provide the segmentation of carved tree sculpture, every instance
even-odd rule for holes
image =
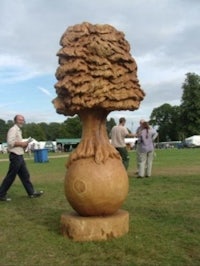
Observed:
[[[137,77],[137,66],[135,60],[131,57],[129,44],[125,39],[123,33],[118,31],[113,27],[109,25],[94,25],[86,22],[67,28],[60,41],[61,48],[57,54],[59,58],[59,66],[56,72],[56,77],[58,81],[55,85],[57,96],[53,101],[57,113],[71,116],[78,114],[83,124],[82,138],[80,143],[76,149],[71,153],[67,165],[68,169],[65,180],[65,193],[68,200],[74,209],[81,215],[86,216],[90,216],[112,214],[116,212],[122,204],[126,197],[128,192],[128,178],[120,157],[116,149],[110,144],[106,129],[106,118],[109,112],[116,110],[134,110],[138,108],[145,95],[139,84]]]

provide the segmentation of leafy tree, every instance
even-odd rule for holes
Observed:
[[[66,129],[66,134],[65,138],[81,138],[82,132],[82,124],[80,120],[79,116],[75,115],[77,116],[71,117],[73,118],[68,118],[64,123],[65,126],[67,130]]]
[[[106,121],[106,126],[108,135],[110,135],[110,134],[112,127],[116,125],[116,123],[114,119],[113,118],[109,118],[111,119]]]
[[[7,123],[2,119],[0,119],[0,143],[6,142],[7,136],[7,132],[12,125],[13,125],[13,121],[12,120],[8,120]]]
[[[23,130],[23,137],[26,138],[30,137],[30,136],[37,140],[43,141],[44,139],[45,141],[45,135],[43,130],[39,124],[34,123],[30,123],[25,125],[24,126],[22,130]]]
[[[1,143],[6,141],[6,137],[7,131],[6,122],[4,120],[0,119],[0,143]]]
[[[53,122],[49,124],[48,127],[48,135],[46,136],[47,140],[56,140],[56,137],[57,139],[59,135],[58,133],[60,129],[60,123],[54,122]]]
[[[48,138],[49,132],[49,125],[47,123],[43,122],[42,122],[38,124],[43,132],[44,139],[42,140],[52,140]]]
[[[8,120],[6,124],[8,129],[13,126],[14,123],[13,120]]]
[[[179,140],[180,136],[179,132],[180,124],[179,126],[180,114],[180,107],[178,106],[171,106],[170,104],[166,103],[157,108],[154,108],[151,114],[150,119],[150,123],[152,126],[156,126],[159,133],[159,141]]]
[[[67,129],[65,125],[65,123],[61,123],[58,129],[56,136],[56,138],[66,138],[67,134]]]
[[[181,107],[181,121],[185,136],[186,137],[197,134],[198,135],[200,135],[200,76],[194,73],[188,73],[187,72],[185,81],[182,86],[183,91]]]

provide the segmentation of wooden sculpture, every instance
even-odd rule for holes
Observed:
[[[106,120],[107,116],[111,111],[118,110],[134,110],[138,108],[145,95],[139,84],[137,76],[137,66],[135,60],[131,57],[129,44],[124,37],[124,33],[118,31],[113,27],[109,25],[95,25],[86,22],[67,28],[60,41],[61,48],[57,54],[59,58],[59,66],[56,72],[56,77],[58,81],[55,85],[57,96],[53,101],[57,113],[70,116],[78,114],[82,122],[83,128],[81,142],[71,154],[67,163],[67,171],[65,179],[65,195],[71,205],[78,214],[83,217],[91,217],[113,215],[118,211],[127,196],[128,190],[128,178],[127,173],[121,161],[118,151],[110,144],[106,129]]]

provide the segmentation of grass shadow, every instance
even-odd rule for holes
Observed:
[[[26,221],[26,223],[31,223],[33,227],[39,226],[44,227],[50,232],[59,235],[61,234],[60,229],[60,219],[62,214],[67,212],[71,212],[72,209],[64,197],[60,196],[55,199],[50,198],[49,196],[44,194],[42,197],[31,199],[26,196],[20,196],[13,194],[14,200],[9,204],[12,204],[12,207],[10,206],[17,215],[18,217],[21,216],[23,221]]]

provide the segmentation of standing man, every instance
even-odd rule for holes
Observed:
[[[113,127],[111,131],[111,143],[118,151],[119,152],[123,162],[125,169],[128,169],[129,163],[129,157],[125,142],[125,137],[134,137],[135,135],[131,133],[130,134],[125,126],[126,120],[123,116],[119,120],[119,124]]]
[[[41,196],[43,193],[43,191],[35,191],[33,186],[30,180],[30,175],[23,157],[24,151],[27,147],[29,142],[27,141],[23,141],[22,137],[22,133],[21,129],[25,121],[23,116],[21,115],[16,115],[14,118],[14,124],[9,130],[7,134],[7,140],[9,155],[10,164],[9,167],[7,174],[3,180],[0,189],[0,201],[10,201],[11,199],[7,197],[7,192],[13,183],[16,177],[16,175],[18,175],[27,193],[30,198],[35,198]]]

